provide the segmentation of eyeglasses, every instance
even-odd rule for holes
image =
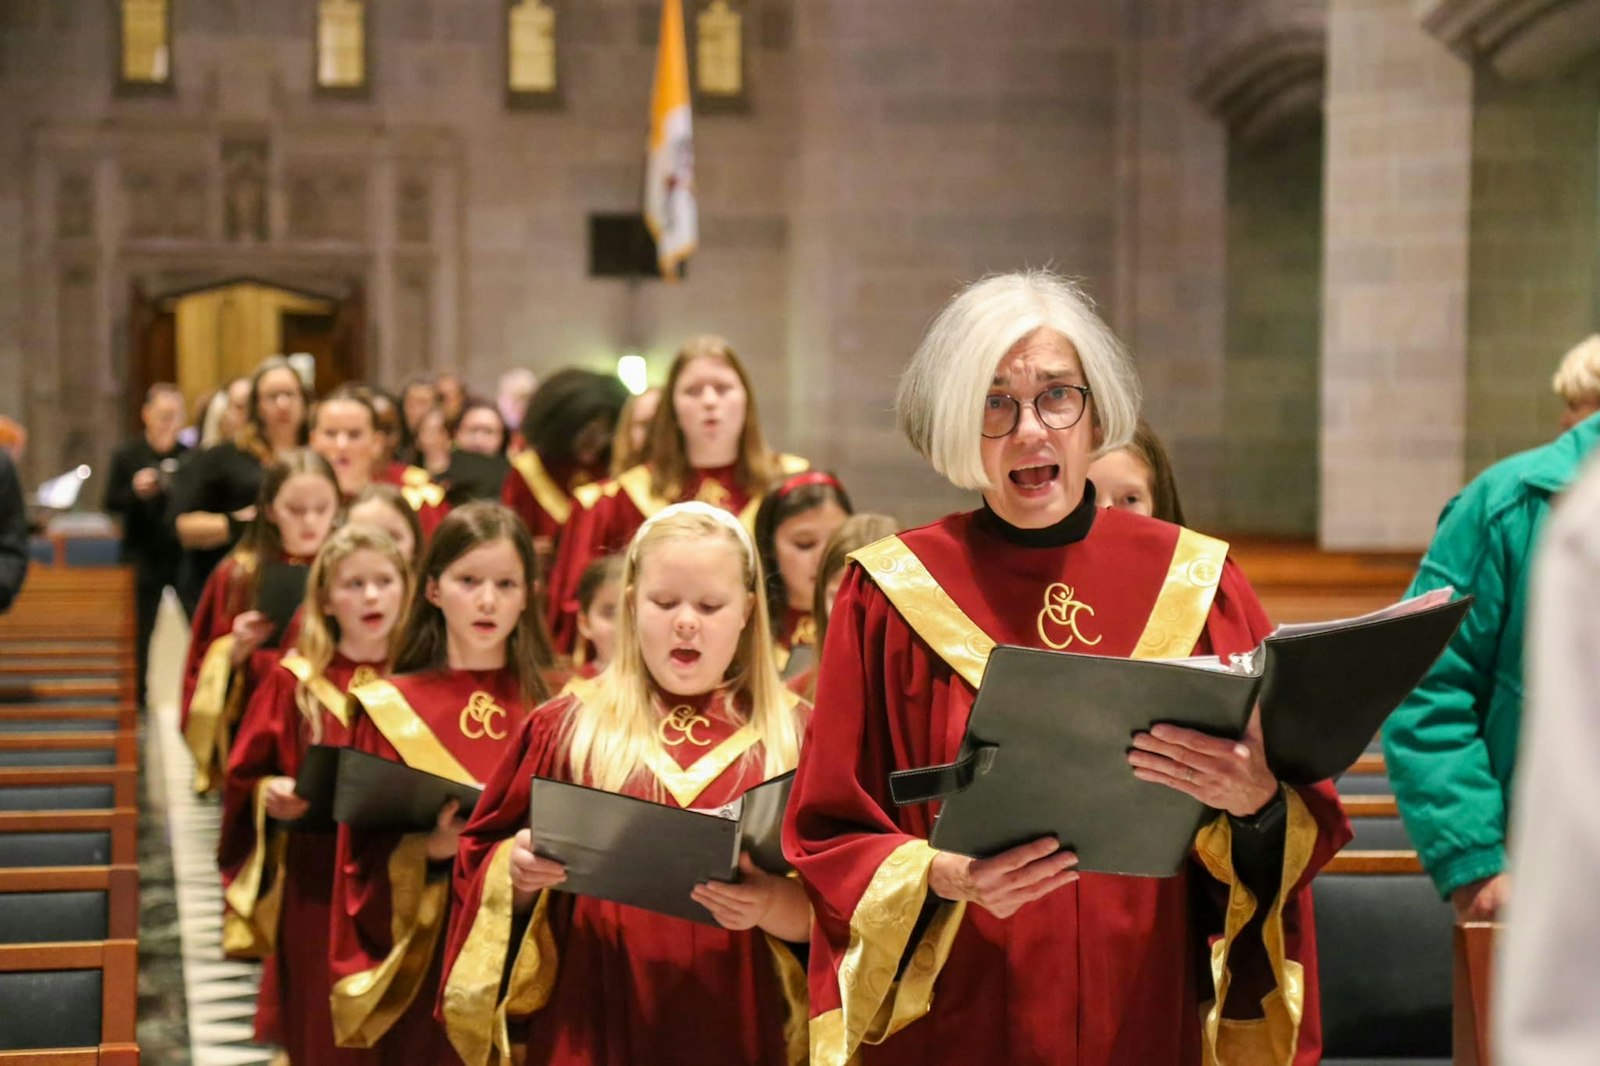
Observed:
[[[1072,428],[1080,421],[1087,407],[1087,399],[1092,390],[1086,386],[1059,384],[1044,390],[1029,401],[1041,425],[1049,429],[1062,430]],[[1020,423],[1023,401],[1004,393],[992,393],[986,397],[983,409],[982,436],[991,439],[1003,438],[1012,434]]]

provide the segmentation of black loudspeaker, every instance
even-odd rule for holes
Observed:
[[[659,278],[656,243],[640,213],[623,214],[591,214],[588,218],[589,244],[589,276],[596,277]]]

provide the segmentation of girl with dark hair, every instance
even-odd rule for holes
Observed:
[[[257,1042],[281,1045],[291,1062],[352,1066],[370,1061],[370,1052],[335,1047],[328,1001],[332,983],[325,943],[330,920],[335,838],[332,833],[283,826],[307,814],[308,802],[294,794],[295,781],[310,745],[347,745],[351,722],[346,691],[379,677],[391,657],[410,586],[410,563],[386,533],[357,524],[336,531],[319,552],[308,576],[302,628],[293,651],[266,673],[252,695],[230,755],[224,787],[218,861],[225,882],[223,944],[227,955],[264,958],[255,1022]]]
[[[777,485],[762,501],[755,519],[755,537],[762,563],[775,662],[780,672],[786,672],[795,649],[812,647],[816,641],[812,606],[816,579],[823,549],[831,534],[854,512],[849,497],[835,475],[820,471],[809,471],[791,476]]]
[[[549,560],[560,531],[572,515],[574,489],[605,477],[610,460],[612,432],[628,393],[617,377],[569,367],[554,374],[540,386],[527,407],[520,430],[528,447],[511,458],[513,469],[504,482],[500,499],[526,522],[542,559]]]
[[[1130,444],[1097,457],[1088,469],[1088,477],[1095,489],[1097,507],[1114,508],[1152,517],[1180,526],[1186,524],[1170,459],[1160,439],[1148,424],[1140,419]]]
[[[748,375],[727,340],[712,336],[697,336],[686,342],[673,362],[647,444],[650,459],[608,481],[581,488],[574,494],[581,507],[563,530],[549,584],[550,625],[557,649],[569,653],[575,641],[575,620],[562,606],[571,600],[577,581],[591,560],[621,551],[645,519],[675,502],[698,500],[734,513],[751,529],[766,486],[781,476],[800,472],[810,466],[805,460],[771,451],[765,441]]]
[[[817,680],[817,661],[825,644],[829,619],[851,555],[857,551],[894,534],[899,530],[899,523],[892,516],[869,512],[855,514],[844,521],[828,539],[822,551],[814,583],[812,609],[815,631],[812,660],[802,672],[793,675],[788,681],[789,689],[814,702]]]
[[[459,414],[450,423],[451,438],[456,449],[488,456],[505,456],[508,448],[510,432],[497,407],[490,401],[473,398],[464,401]]]
[[[245,694],[246,664],[273,634],[274,623],[256,608],[261,574],[270,563],[310,563],[332,529],[339,505],[338,481],[325,459],[308,449],[295,449],[270,464],[260,485],[253,522],[233,552],[210,574],[194,614],[184,679],[181,726],[196,763],[195,790],[208,793],[217,782],[228,752],[229,732]]]
[[[485,781],[531,708],[548,698],[554,661],[533,596],[534,556],[528,532],[514,514],[498,504],[481,502],[458,507],[443,521],[429,545],[399,639],[391,677],[354,688],[350,695],[356,714],[351,743],[353,748],[472,785]],[[464,821],[453,801],[441,810],[434,831],[399,836],[339,828],[330,947],[334,980],[332,1008],[336,1040],[341,1046],[375,1048],[380,1063],[455,1063],[457,1059],[433,1013],[440,978],[436,938],[448,918],[450,868]]]

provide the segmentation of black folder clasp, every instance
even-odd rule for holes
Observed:
[[[973,745],[957,762],[909,770],[892,772],[889,776],[891,797],[896,806],[906,806],[945,798],[967,789],[976,778],[989,772],[999,749],[998,745],[978,743]]]

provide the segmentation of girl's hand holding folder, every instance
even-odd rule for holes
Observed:
[[[510,876],[514,893],[514,909],[519,913],[526,911],[537,894],[566,880],[567,875],[565,866],[556,860],[536,855],[530,829],[522,829],[516,834],[510,859]]]
[[[723,928],[734,932],[757,927],[779,939],[791,942],[805,942],[809,937],[811,915],[809,903],[799,882],[793,878],[766,873],[756,867],[747,852],[740,855],[739,866],[741,880],[737,883],[703,882],[692,891],[691,898],[707,909]]]

